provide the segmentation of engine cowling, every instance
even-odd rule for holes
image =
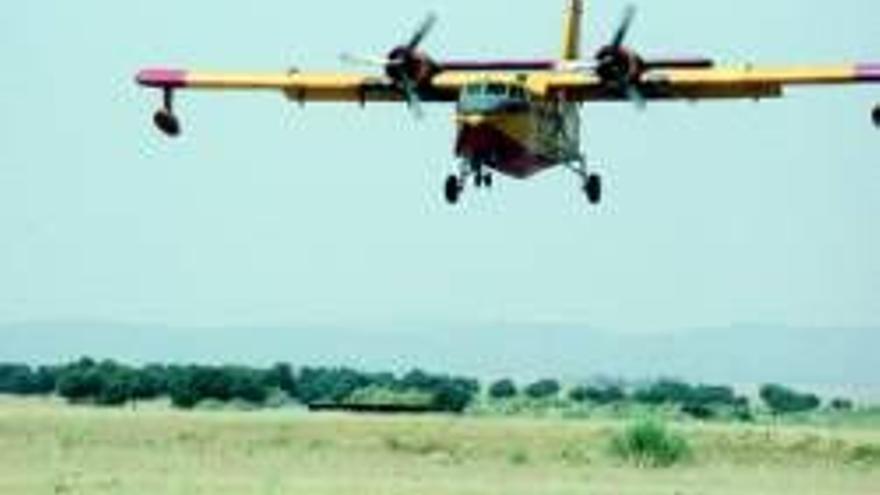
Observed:
[[[596,73],[605,83],[614,85],[627,84],[637,84],[646,68],[645,63],[639,55],[632,51],[623,47],[607,46],[599,50],[595,57],[597,64]]]
[[[410,81],[414,83],[417,88],[428,84],[432,78],[438,71],[436,64],[425,54],[419,51],[411,50],[404,46],[400,46],[393,49],[388,56],[389,63],[385,69],[386,75],[394,81],[398,83],[405,81]]]

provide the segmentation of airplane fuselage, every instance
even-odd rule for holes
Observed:
[[[492,83],[468,86],[463,93],[456,112],[457,135],[454,154],[472,168],[487,167],[511,177],[524,179],[550,167],[580,160],[580,116],[577,104],[560,101],[534,101],[522,86]]]

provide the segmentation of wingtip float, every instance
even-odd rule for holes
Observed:
[[[645,58],[625,44],[635,18],[635,9],[630,5],[610,42],[598,49],[592,59],[582,57],[581,42],[582,0],[568,0],[563,27],[563,48],[559,59],[489,60],[435,60],[420,48],[436,24],[437,16],[430,14],[404,42],[393,47],[385,57],[344,56],[345,62],[372,65],[381,70],[374,74],[320,74],[295,71],[264,74],[242,73],[209,73],[167,68],[144,69],[136,74],[136,84],[163,92],[163,104],[154,115],[154,125],[171,138],[180,135],[182,128],[173,108],[174,93],[184,89],[223,90],[277,90],[296,102],[389,102],[404,103],[418,118],[422,113],[422,103],[456,103],[457,136],[454,149],[458,162],[457,172],[447,177],[443,190],[447,202],[455,204],[471,178],[475,187],[490,188],[493,171],[520,180],[554,167],[564,167],[576,174],[590,203],[599,204],[602,194],[601,178],[589,168],[581,146],[581,104],[597,102],[628,102],[640,109],[657,100],[748,99],[781,98],[786,87],[800,85],[880,84],[880,62],[823,66],[760,67],[756,66],[718,67],[710,57]],[[880,128],[880,102],[871,109],[871,121]]]

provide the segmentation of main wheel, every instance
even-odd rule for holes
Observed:
[[[590,203],[594,205],[601,203],[602,191],[602,187],[601,176],[594,174],[588,176],[584,186],[584,190]]]
[[[169,137],[178,137],[181,133],[181,126],[177,117],[172,113],[166,109],[161,109],[154,114],[154,123],[159,130]]]
[[[873,109],[872,114],[872,118],[873,122],[876,127],[880,128],[880,104],[877,104]]]
[[[457,177],[451,174],[447,179],[445,183],[445,187],[444,191],[446,200],[448,203],[453,205],[458,203],[462,189],[461,183]]]
[[[491,173],[486,173],[483,180],[483,184],[486,188],[491,189],[493,184],[493,177]]]

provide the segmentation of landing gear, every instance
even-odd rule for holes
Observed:
[[[173,111],[173,91],[169,88],[163,89],[163,107],[154,114],[153,120],[156,127],[164,134],[169,137],[174,138],[180,136],[182,129],[179,119],[175,115]]]
[[[588,175],[584,185],[584,191],[590,203],[597,206],[601,201],[602,191],[602,184],[601,177],[595,173]]]
[[[156,127],[164,134],[169,137],[178,137],[181,132],[181,128],[179,120],[173,113],[165,109],[159,109],[154,115],[153,120]]]
[[[453,206],[458,203],[465,188],[473,176],[473,183],[476,188],[491,188],[493,183],[493,177],[491,173],[484,171],[484,167],[480,162],[464,160],[459,163],[459,170],[458,174],[449,175],[446,180],[444,186],[444,193],[446,201]]]
[[[574,160],[574,164],[569,163],[564,166],[579,176],[582,181],[582,189],[589,203],[593,205],[597,205],[601,203],[602,197],[602,180],[600,175],[588,171],[586,159],[581,155]]]
[[[458,203],[461,194],[463,190],[463,183],[457,176],[451,175],[446,178],[444,193],[447,203],[454,205]]]
[[[479,188],[482,187],[491,188],[493,183],[493,176],[489,173],[481,173],[477,172],[479,173],[475,173],[474,180],[475,186]]]
[[[880,104],[878,104],[873,108],[872,115],[872,119],[875,126],[876,127],[880,128]]]

